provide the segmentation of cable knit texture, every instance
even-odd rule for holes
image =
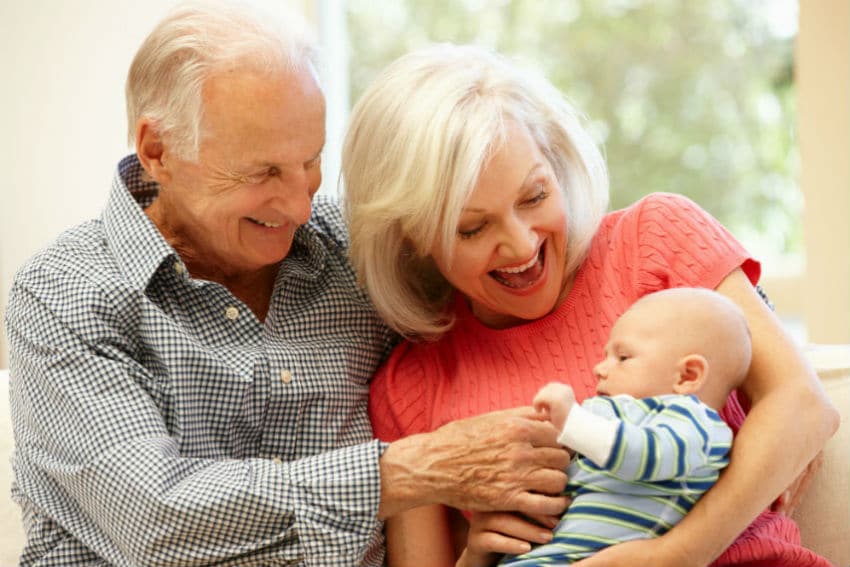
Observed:
[[[453,304],[457,319],[455,326],[436,343],[401,343],[372,381],[369,408],[376,437],[388,441],[437,428],[450,421],[500,409],[528,405],[539,388],[552,380],[571,384],[579,402],[595,393],[596,380],[591,369],[601,357],[614,320],[640,297],[654,291],[674,287],[716,287],[732,271],[740,266],[754,285],[759,279],[760,267],[726,229],[693,202],[679,195],[656,193],[625,209],[609,213],[604,219],[566,300],[549,316],[518,326],[502,330],[487,328],[472,315],[464,299],[458,295]],[[830,563],[800,546],[799,531],[791,518],[765,511],[713,565],[717,566],[758,567],[829,567]],[[736,433],[746,415],[734,394],[720,413]]]

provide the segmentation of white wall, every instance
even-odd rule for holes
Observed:
[[[799,143],[802,167],[801,182],[806,205],[804,219],[807,265],[800,292],[811,342],[850,343],[850,2],[846,0],[800,1],[800,29],[797,43],[796,64]]]
[[[0,21],[4,30],[0,37],[0,73],[5,87],[0,90],[0,122],[4,134],[0,140],[0,170],[4,175],[0,187],[0,302],[5,307],[12,275],[24,260],[53,239],[59,231],[98,214],[108,193],[113,167],[127,151],[123,88],[126,72],[139,44],[155,23],[165,14],[175,0],[118,1],[114,0],[29,0],[0,2]],[[6,365],[5,331],[0,346],[0,368]]]

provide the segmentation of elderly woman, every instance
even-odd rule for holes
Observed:
[[[725,474],[679,525],[659,538],[614,546],[585,561],[585,565],[743,565],[763,561],[773,566],[829,565],[799,544],[798,530],[789,517],[768,509],[805,469],[837,427],[837,416],[803,357],[754,289],[761,267],[722,225],[692,202],[678,195],[653,194],[625,209],[606,214],[608,185],[605,163],[576,113],[549,82],[494,55],[472,47],[440,46],[407,55],[389,66],[357,103],[345,145],[343,163],[353,264],[384,320],[410,340],[399,345],[372,382],[370,410],[376,436],[389,441],[432,430],[459,418],[529,403],[535,391],[554,378],[570,385],[580,400],[596,392],[592,363],[601,358],[613,321],[640,297],[660,289],[685,286],[713,288],[740,306],[752,331],[753,359],[746,380],[721,413],[737,432],[731,462]],[[431,505],[391,518],[387,524],[388,554],[391,565],[453,564],[488,565],[502,553],[519,553],[548,538],[552,519],[540,517],[536,523],[505,513],[469,515],[471,527],[453,510]]]

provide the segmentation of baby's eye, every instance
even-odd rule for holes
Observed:
[[[617,357],[619,362],[623,362],[629,359],[630,357],[627,355],[622,354]]]

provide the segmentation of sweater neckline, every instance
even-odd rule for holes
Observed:
[[[466,297],[457,290],[453,300],[453,309],[457,319],[454,329],[465,327],[464,332],[473,332],[480,336],[488,336],[504,338],[532,335],[542,330],[555,326],[559,326],[573,309],[576,302],[579,291],[584,285],[585,276],[584,263],[582,263],[578,269],[571,289],[560,305],[548,314],[540,318],[502,329],[498,329],[487,326],[475,317],[470,308]]]

